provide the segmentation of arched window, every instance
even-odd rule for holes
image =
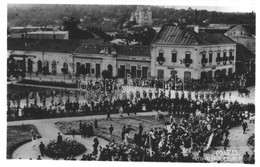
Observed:
[[[28,59],[28,72],[31,73],[32,73],[33,69],[33,63],[31,59]]]
[[[113,68],[111,64],[109,64],[107,68],[108,68],[108,70],[112,76],[113,74]]]
[[[216,79],[219,79],[220,77],[220,70],[216,70],[215,73],[215,75],[214,75]]]
[[[176,78],[177,72],[178,71],[172,70],[171,73],[171,78],[174,79]]]
[[[164,79],[164,70],[159,69],[158,72],[157,76],[159,80],[160,79]]]
[[[184,74],[184,81],[186,82],[191,80],[191,72],[185,71]]]
[[[204,70],[202,73],[201,71],[201,79],[203,80],[207,79],[207,74]]]
[[[57,71],[57,64],[55,60],[53,60],[52,65],[52,74],[55,75],[56,75]]]
[[[213,55],[213,51],[209,51],[209,63],[212,63]]]
[[[172,63],[176,63],[177,61],[177,52],[178,51],[174,50],[171,52],[172,56]]]
[[[37,63],[38,68],[38,72],[42,72],[42,61],[40,59]]]
[[[212,79],[212,71],[208,71],[207,75],[208,73],[208,80],[211,81]]]

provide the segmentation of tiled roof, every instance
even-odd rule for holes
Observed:
[[[34,46],[39,43],[39,40],[37,39],[30,39],[14,38],[8,38],[7,41],[7,49],[10,50],[23,50],[28,51],[33,50]]]
[[[53,52],[66,53],[73,52],[73,51],[78,45],[80,41],[78,40],[50,40],[46,39],[48,40],[40,40],[39,45],[38,43],[35,47],[35,50],[38,50],[48,52]]]
[[[97,39],[77,40],[72,40],[44,39],[33,39],[13,38],[8,38],[8,45],[7,46],[8,50],[18,50],[35,51],[39,51],[54,52],[67,53],[75,51],[73,50],[80,50],[80,47],[84,47],[90,45],[94,45],[103,44],[103,39]]]
[[[236,44],[231,39],[222,34],[210,34],[205,32],[201,32],[197,33],[187,28],[173,25],[164,25],[156,38],[153,40],[152,45],[155,44],[174,45],[203,45],[222,44]]]
[[[8,38],[7,49],[10,50],[14,50],[35,51],[56,52],[59,53],[68,53],[73,52],[77,53],[96,54],[100,54],[104,52],[105,48],[106,47],[110,46],[112,52],[115,51],[117,55],[126,56],[146,56],[150,57],[150,46],[136,45],[113,45],[109,44],[106,46],[101,39],[78,40],[68,40],[40,39],[36,39]]]
[[[61,53],[67,53],[72,52],[79,43],[81,41],[77,40],[65,40],[41,39],[27,39],[19,38],[21,39],[15,38],[8,38],[7,41],[7,49],[10,50],[16,50],[35,51],[56,52]]]
[[[117,55],[130,56],[150,56],[150,46],[136,45],[116,45],[115,47],[117,54]]]
[[[244,46],[245,45],[239,44],[237,44],[236,49],[236,60],[239,61],[246,61],[255,60],[255,54]]]
[[[104,46],[103,42],[104,43],[103,39],[89,39],[87,40],[81,40],[80,44],[75,48],[74,52],[79,53],[98,54],[103,50],[104,50]]]

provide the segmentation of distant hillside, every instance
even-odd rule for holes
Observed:
[[[124,22],[128,20],[132,12],[136,10],[136,5],[56,5],[38,4],[36,5],[8,5],[8,26],[15,26],[38,25],[62,25],[64,17],[68,18],[72,16],[78,18],[86,19],[91,23],[102,24],[103,18],[115,19],[116,21],[112,24],[114,28],[121,27]],[[211,12],[204,10],[195,10],[191,8],[187,10],[179,10],[172,8],[166,8],[158,6],[152,6],[152,10],[153,14],[154,24],[160,25],[166,23],[179,21],[181,19],[185,19],[187,24],[195,23],[201,25],[206,25],[212,23],[244,24],[255,24],[255,13],[231,13]]]

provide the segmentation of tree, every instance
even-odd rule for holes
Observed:
[[[64,76],[64,83],[65,81],[65,75],[69,74],[68,73],[68,68],[63,67],[61,70]]]
[[[79,69],[81,75],[82,74],[84,78],[84,80],[85,80],[87,73],[87,71],[84,65],[81,65]]]
[[[102,73],[103,80],[104,79],[108,79],[112,78],[112,77],[111,73],[107,70],[103,70]]]
[[[43,68],[43,75],[47,75],[48,73],[48,68],[49,67],[45,66]]]
[[[7,63],[8,71],[12,72],[15,71],[15,65],[16,67],[15,62],[15,61],[13,57],[11,55],[7,60],[8,65]]]

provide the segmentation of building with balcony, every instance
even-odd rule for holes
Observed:
[[[236,50],[236,43],[229,38],[223,34],[209,34],[205,32],[199,32],[197,27],[195,25],[194,29],[172,25],[164,25],[159,33],[156,37],[151,44],[151,77],[159,79],[167,79],[171,78],[174,79],[177,77],[184,80],[197,79],[203,79],[210,80],[214,78],[219,79],[225,78],[235,72]]]

